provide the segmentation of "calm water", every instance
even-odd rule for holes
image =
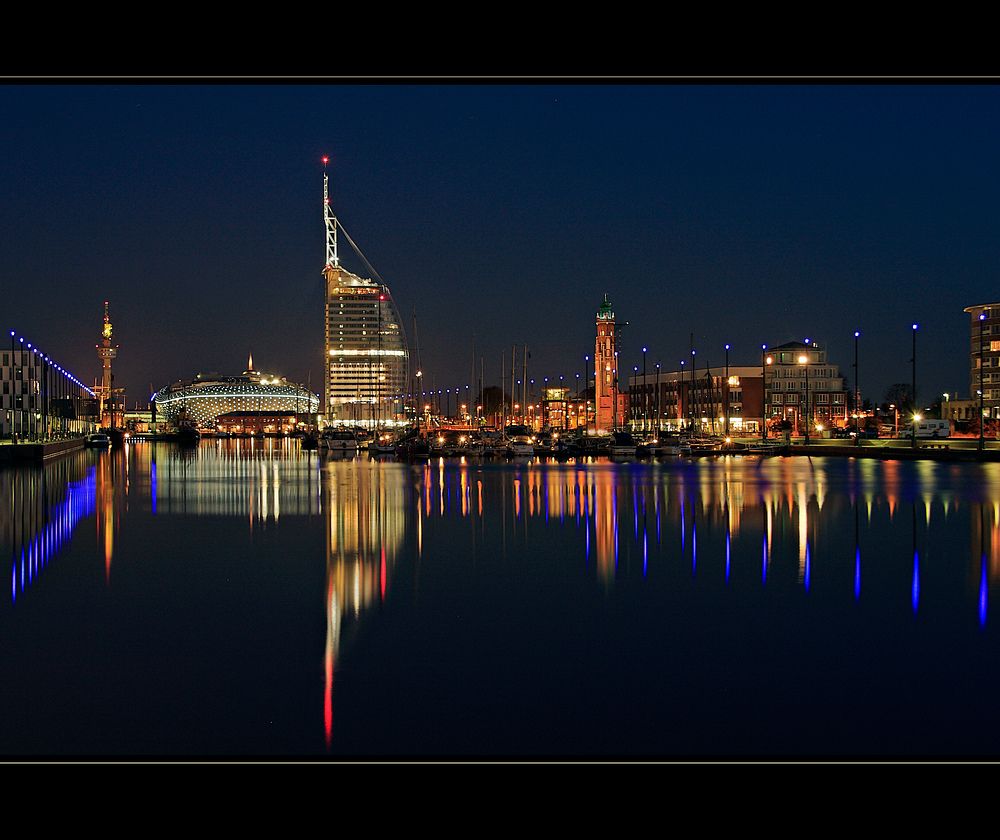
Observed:
[[[195,448],[144,442],[113,452],[85,451],[43,467],[0,468],[0,538],[12,585],[0,616],[1,751],[6,755],[251,756],[966,756],[999,754],[1000,650],[995,603],[1000,572],[1000,466],[819,458],[742,458],[590,463],[336,460],[283,441],[207,441]]]

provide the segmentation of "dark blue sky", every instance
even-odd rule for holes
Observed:
[[[1000,300],[996,282],[999,89],[993,84],[530,84],[50,85],[9,83],[1,89],[3,330],[15,330],[90,383],[100,374],[95,349],[107,299],[119,346],[115,383],[128,388],[130,406],[164,384],[201,373],[243,371],[251,346],[256,367],[322,388],[323,156],[328,156],[332,207],[349,234],[393,294],[430,385],[443,389],[466,385],[482,355],[489,384],[499,380],[501,358],[528,344],[530,378],[575,380],[593,346],[594,313],[608,293],[623,330],[623,369],[656,363],[675,370],[695,345],[699,367],[722,365],[727,341],[731,364],[759,364],[761,345],[809,338],[823,345],[853,385],[854,331],[859,330],[861,394],[881,401],[889,384],[911,379],[911,324],[917,322],[917,385],[926,402],[945,391],[968,397],[968,305]],[[361,276],[371,275],[341,236],[341,262]]]

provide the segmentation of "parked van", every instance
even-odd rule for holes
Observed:
[[[951,426],[951,420],[926,419],[928,420],[919,420],[916,425],[916,438],[944,438],[950,436]]]

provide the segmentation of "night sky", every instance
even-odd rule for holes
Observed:
[[[999,91],[993,84],[391,84],[324,82],[285,84],[23,84],[13,81],[0,88],[2,155],[2,328],[24,336],[88,384],[100,375],[97,344],[107,299],[119,349],[115,385],[127,388],[129,407],[147,402],[150,391],[197,374],[242,372],[252,349],[255,368],[323,389],[323,157],[327,155],[332,209],[393,296],[429,386],[443,390],[473,384],[483,358],[487,384],[498,384],[503,357],[509,378],[512,346],[530,351],[528,378],[574,383],[594,345],[594,314],[607,293],[622,329],[622,370],[660,365],[674,371],[695,346],[698,369],[722,366],[729,342],[731,365],[758,365],[761,345],[808,339],[819,342],[853,387],[854,332],[859,329],[860,395],[881,402],[889,385],[911,380],[912,324],[917,323],[916,384],[925,405],[945,391],[968,399],[969,318],[965,306],[1000,301],[997,279]],[[363,277],[373,276],[341,235],[341,263]]]

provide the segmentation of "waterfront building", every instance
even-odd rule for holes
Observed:
[[[600,434],[609,432],[624,425],[627,399],[627,388],[623,393],[619,386],[618,371],[618,345],[615,315],[606,294],[596,314],[596,323],[597,333],[595,343],[594,368],[594,381],[595,385],[594,404],[595,433]]]
[[[825,351],[814,342],[791,342],[763,350],[760,363],[750,366],[721,364],[698,370],[657,371],[629,378],[629,423],[634,430],[689,430],[696,434],[718,434],[759,435],[765,422],[770,426],[787,419],[802,435],[805,417],[811,418],[813,434],[846,425],[848,417],[847,394],[838,366],[828,363]]]
[[[125,408],[123,412],[124,423],[123,428],[130,433],[147,433],[155,431],[155,420],[152,405],[146,408],[141,408],[137,405],[132,409]]]
[[[225,435],[234,436],[287,435],[298,430],[298,417],[294,411],[235,411],[219,415],[216,419],[216,431]]]
[[[570,411],[569,389],[564,387],[544,388],[542,392],[542,399],[540,405],[540,417],[538,421],[538,428],[547,428],[553,430],[565,430],[576,427],[575,414]]]
[[[976,402],[981,403],[983,416],[992,419],[1000,418],[1000,302],[967,307],[964,311],[970,314],[970,354],[969,381],[971,398]]]
[[[975,399],[945,399],[941,404],[940,414],[942,419],[950,420],[954,424],[965,424],[975,420],[979,412],[979,400],[977,395]]]
[[[182,416],[194,420],[201,429],[217,429],[219,417],[237,412],[251,412],[271,417],[287,412],[294,415],[298,424],[311,426],[320,408],[319,396],[300,385],[289,383],[285,378],[255,371],[251,356],[248,369],[238,376],[200,375],[191,380],[179,381],[161,389],[154,396],[156,422],[174,426]]]
[[[95,430],[98,419],[98,405],[95,392],[43,352],[12,330],[9,334],[11,347],[0,350],[0,439],[23,441],[83,436]]]
[[[703,371],[685,370],[647,372],[629,378],[629,419],[632,430],[659,431],[691,431],[696,434],[719,435],[728,433],[740,435],[755,435],[760,433],[764,412],[762,367],[758,366],[707,367]]]
[[[326,230],[325,297],[325,386],[324,414],[328,424],[346,423],[370,426],[386,425],[404,421],[403,395],[406,390],[408,355],[405,335],[400,317],[387,286],[381,282],[362,278],[346,270],[340,265],[337,247],[337,229],[339,224],[330,207],[327,176],[324,172],[324,209]]]
[[[766,372],[765,389],[765,405],[770,422],[784,420],[790,421],[799,434],[804,434],[806,421],[812,433],[836,426],[841,427],[847,425],[848,415],[845,383],[838,366],[827,362],[826,353],[816,342],[790,342],[765,349],[764,368]]]

